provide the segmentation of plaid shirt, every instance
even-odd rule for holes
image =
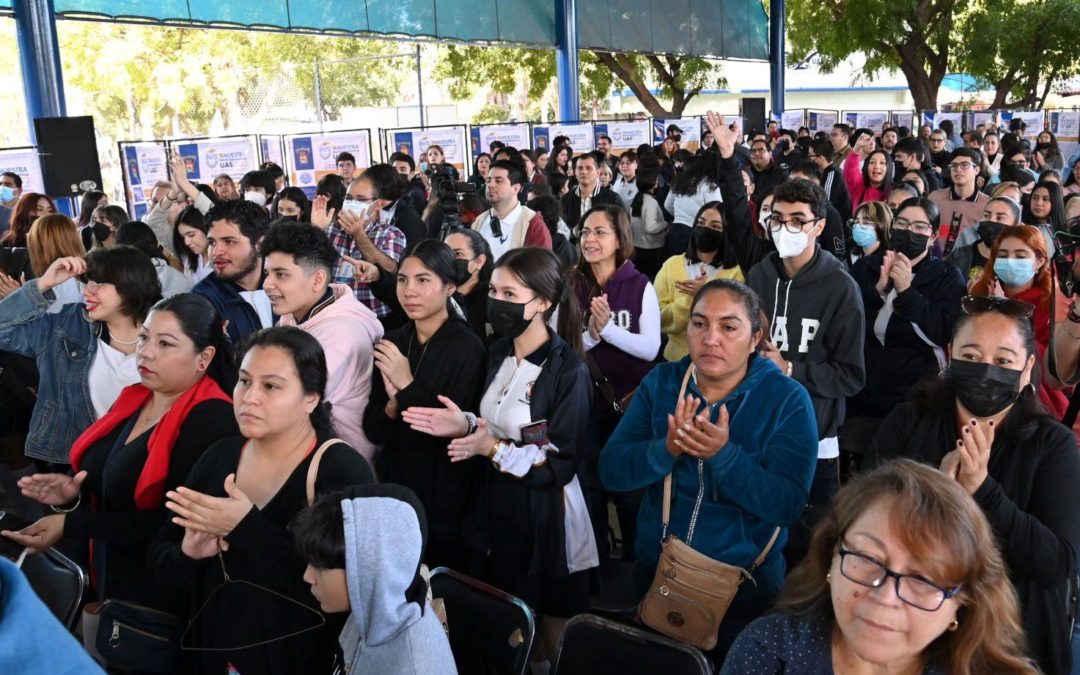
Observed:
[[[384,318],[391,313],[391,307],[376,299],[369,285],[357,282],[352,273],[352,265],[339,258],[334,271],[334,282],[344,284],[351,288],[357,300],[370,308],[380,318]],[[406,245],[405,235],[393,224],[376,222],[365,231],[374,246],[396,262],[400,261]],[[326,230],[327,236],[339,255],[343,255],[358,259],[364,259],[355,241],[335,220]]]

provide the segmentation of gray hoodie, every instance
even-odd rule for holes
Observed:
[[[457,671],[448,639],[439,620],[423,595],[417,599],[407,597],[415,588],[424,543],[417,509],[406,501],[387,496],[374,496],[342,500],[346,550],[346,574],[351,613],[339,638],[347,672],[386,675],[456,675]]]

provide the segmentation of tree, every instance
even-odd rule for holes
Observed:
[[[861,52],[867,57],[862,72],[869,77],[884,69],[898,69],[905,75],[916,109],[936,110],[939,87],[949,69],[952,43],[961,37],[953,31],[959,4],[956,0],[814,0],[789,0],[787,5],[791,62],[797,63],[816,53],[825,72],[830,72],[849,56]]]
[[[958,34],[964,36],[956,48],[957,68],[994,84],[996,90],[992,108],[1042,108],[1054,85],[1080,73],[1080,5],[1074,0],[984,0],[958,21]]]
[[[579,53],[582,117],[598,112],[599,105],[619,82],[628,87],[651,115],[658,117],[679,117],[690,100],[708,86],[723,87],[726,83],[716,64],[702,58],[665,55],[645,55],[584,51]],[[452,97],[459,100],[473,96],[478,87],[489,87],[492,93],[520,95],[519,108],[525,108],[525,101],[535,101],[550,94],[555,75],[555,59],[553,51],[516,48],[462,46],[451,45],[443,48],[434,74],[435,78],[447,86]],[[660,99],[670,99],[670,106],[665,107]],[[653,85],[659,88],[658,94],[651,93]]]

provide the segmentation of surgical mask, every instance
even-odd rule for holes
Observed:
[[[759,213],[758,222],[761,227],[767,231],[768,231],[769,227],[769,219],[771,215],[771,211],[762,208]]]
[[[464,283],[470,279],[473,273],[467,268],[472,260],[462,259],[455,259],[454,264],[458,283]]]
[[[515,303],[494,298],[487,297],[487,318],[495,335],[502,337],[515,338],[521,335],[531,325],[533,316],[526,320],[524,314],[526,303]]]
[[[854,225],[852,229],[852,237],[856,245],[864,249],[872,245],[877,242],[877,236],[875,227],[871,225]]]
[[[267,200],[265,195],[260,192],[252,191],[245,191],[243,195],[244,200],[251,202],[261,207],[265,207]]]
[[[994,263],[993,271],[1003,285],[1015,287],[1023,285],[1032,280],[1035,275],[1035,260],[1030,258],[1022,259],[1017,258],[1009,259],[997,258]]]
[[[427,162],[425,161],[421,161],[419,165],[420,169],[421,172],[425,172],[428,170],[429,166]]]
[[[0,202],[8,202],[14,200],[16,195],[15,189],[9,186],[0,186]]]
[[[778,232],[772,232],[772,237],[780,258],[791,258],[802,254],[810,243],[809,237],[806,233],[801,231],[796,233],[790,232],[782,226]]]
[[[367,212],[373,202],[361,200],[344,200],[341,210],[350,212],[358,216],[363,217]]]
[[[92,224],[92,229],[94,237],[99,243],[104,243],[112,233],[112,229],[105,223],[96,222]]]
[[[980,363],[956,359],[951,361],[945,373],[946,378],[952,383],[957,398],[962,405],[975,416],[983,418],[998,414],[1014,403],[1019,394],[1022,371],[1006,368],[992,364]]]
[[[982,242],[988,247],[992,246],[994,242],[1000,233],[1006,226],[995,221],[983,220],[978,223],[977,227],[977,231]]]
[[[706,253],[712,253],[718,250],[723,244],[723,234],[715,230],[703,227],[695,227],[692,232],[695,248],[699,251]]]
[[[930,236],[915,233],[909,230],[900,230],[894,229],[891,234],[890,239],[890,249],[911,259],[918,257],[927,251],[927,246],[930,240]]]

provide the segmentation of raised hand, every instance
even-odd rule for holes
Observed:
[[[312,202],[311,211],[311,221],[313,225],[323,229],[327,228],[334,220],[334,218],[337,210],[329,207],[329,197],[325,195],[317,195]]]
[[[39,291],[43,293],[72,278],[87,273],[87,264],[84,258],[71,256],[60,258],[54,261],[36,281]]]
[[[742,137],[741,121],[736,120],[730,129],[725,123],[722,116],[713,111],[708,111],[706,117],[706,123],[713,136],[722,157],[729,158],[734,154],[735,147]]]

